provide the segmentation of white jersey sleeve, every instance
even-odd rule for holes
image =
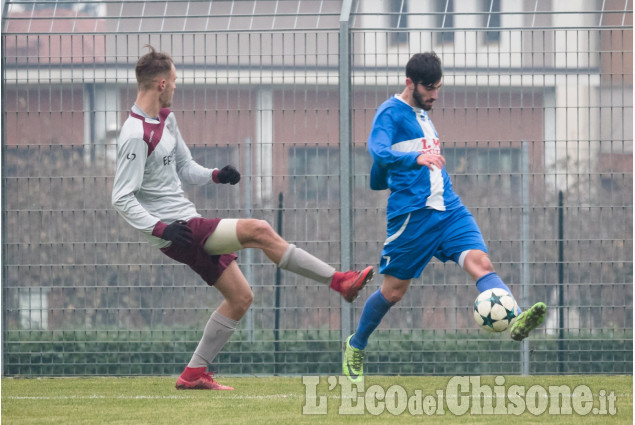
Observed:
[[[145,166],[149,148],[142,138],[131,137],[127,139],[126,135],[130,129],[125,125],[134,125],[134,121],[127,121],[122,130],[117,149],[117,164],[112,195],[112,203],[114,207],[126,221],[130,225],[146,234],[150,235],[159,218],[152,215],[140,204],[136,196],[142,187],[145,170]]]

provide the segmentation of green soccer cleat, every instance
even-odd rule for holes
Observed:
[[[521,313],[513,324],[510,331],[512,340],[521,341],[528,337],[529,333],[542,324],[546,315],[546,305],[542,302],[538,302],[528,310]]]
[[[343,363],[343,374],[348,377],[351,382],[356,383],[363,381],[363,371],[364,351],[353,347],[349,344],[353,334],[346,339]]]

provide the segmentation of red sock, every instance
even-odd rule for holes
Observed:
[[[337,292],[341,292],[341,280],[340,275],[344,274],[341,272],[336,272],[333,276],[331,281],[330,288]]]
[[[191,381],[197,378],[204,373],[205,373],[207,368],[205,367],[194,368],[186,367],[182,374],[181,375],[185,380],[190,381]]]

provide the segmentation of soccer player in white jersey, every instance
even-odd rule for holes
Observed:
[[[379,272],[385,275],[381,287],[369,297],[364,306],[356,332],[346,339],[342,371],[353,382],[362,381],[364,352],[369,338],[390,308],[404,297],[412,278],[418,278],[433,256],[444,262],[452,260],[459,264],[475,282],[479,292],[494,288],[502,288],[512,293],[496,273],[487,253],[487,249],[480,231],[473,217],[453,190],[451,181],[445,169],[445,160],[441,153],[439,137],[427,113],[437,99],[442,82],[441,62],[435,53],[421,53],[413,55],[406,66],[406,86],[403,91],[384,102],[377,110],[368,142],[368,148],[373,160],[370,179],[371,190],[390,189],[387,207],[387,237],[381,255]],[[529,333],[543,322],[546,311],[545,303],[539,302],[518,317],[511,329],[511,338],[519,341],[527,337]]]
[[[253,299],[251,288],[235,261],[235,251],[245,248],[260,248],[267,257],[281,268],[328,285],[352,303],[359,291],[373,277],[373,269],[371,265],[360,271],[338,272],[331,266],[281,238],[266,221],[255,219],[211,219],[200,217],[193,203],[186,198],[180,182],[199,185],[214,183],[235,185],[240,181],[240,174],[231,164],[219,169],[205,168],[194,161],[188,148],[181,135],[174,114],[169,110],[176,85],[177,74],[173,61],[168,54],[158,52],[149,45],[150,51],[139,59],[135,69],[138,86],[138,95],[129,117],[123,125],[117,143],[117,166],[112,195],[113,206],[130,225],[144,234],[152,245],[173,259],[187,265],[202,277],[205,282],[219,290],[224,299],[205,326],[202,337],[188,365],[178,379],[176,385],[177,389],[233,389],[215,382],[206,369],[231,336]]]

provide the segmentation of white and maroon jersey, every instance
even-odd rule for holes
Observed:
[[[165,247],[170,243],[151,234],[158,220],[168,224],[176,220],[186,220],[200,216],[194,204],[185,197],[181,181],[191,184],[202,185],[210,183],[213,170],[201,166],[192,159],[191,153],[180,133],[174,114],[167,108],[161,109],[158,118],[150,118],[135,104],[120,132],[117,143],[117,151],[116,170],[112,195],[112,204],[122,217],[133,227],[146,235],[151,245],[158,247]]]

